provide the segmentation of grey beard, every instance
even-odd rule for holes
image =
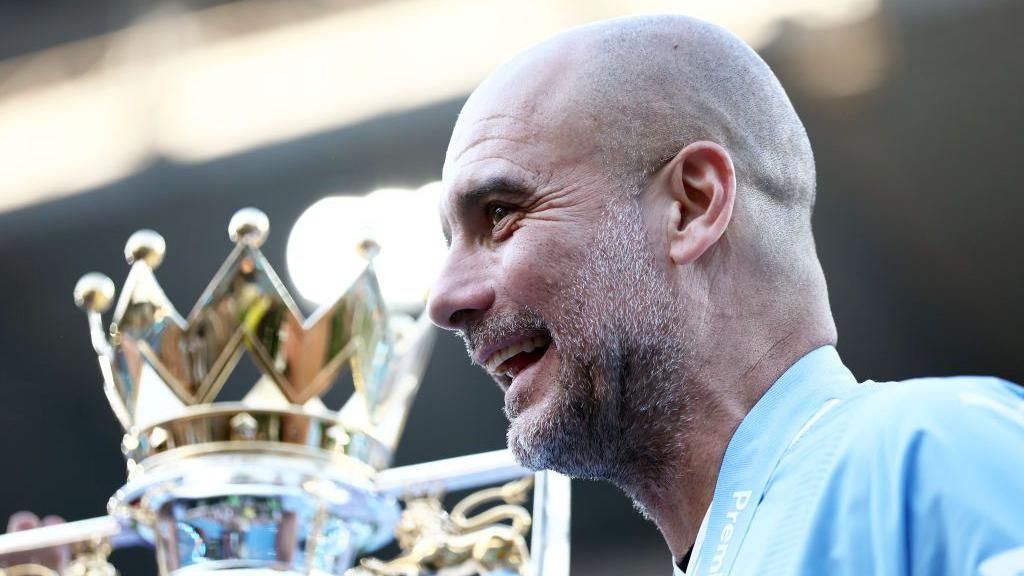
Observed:
[[[683,319],[678,317],[679,301],[655,261],[642,226],[639,207],[633,199],[616,200],[596,235],[590,256],[567,282],[559,300],[563,304],[547,321],[560,361],[559,377],[541,410],[531,411],[536,417],[513,418],[508,433],[508,445],[522,465],[535,469],[552,469],[577,478],[610,480],[636,499],[636,491],[663,480],[677,459],[687,397],[683,382],[687,348]],[[515,321],[521,323],[545,322],[530,311]]]

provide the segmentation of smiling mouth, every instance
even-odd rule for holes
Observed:
[[[540,360],[544,355],[551,343],[550,337],[546,335],[536,335],[531,337],[515,342],[492,353],[484,363],[484,367],[488,372],[502,381],[507,387],[516,376],[528,367]]]

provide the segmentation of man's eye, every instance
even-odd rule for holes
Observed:
[[[492,227],[499,224],[512,213],[508,207],[500,205],[490,205],[487,209],[487,213],[488,219]]]

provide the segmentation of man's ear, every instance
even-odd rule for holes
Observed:
[[[697,141],[683,148],[662,170],[668,181],[664,183],[672,199],[671,208],[672,212],[669,216],[669,256],[676,265],[685,265],[696,261],[721,238],[731,220],[735,200],[736,188],[734,167],[730,156],[726,150],[717,144],[707,141]]]

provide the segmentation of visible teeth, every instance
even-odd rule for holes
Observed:
[[[545,345],[548,343],[548,338],[541,336],[536,336],[501,349],[493,353],[485,362],[485,368],[490,372],[495,373],[500,365],[510,358],[520,353],[532,351]]]

